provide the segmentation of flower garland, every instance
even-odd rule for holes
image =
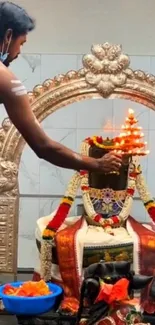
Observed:
[[[81,190],[82,190],[84,206],[89,219],[89,220],[95,224],[102,226],[105,230],[107,232],[112,233],[112,228],[120,225],[125,222],[125,221],[128,217],[131,211],[133,200],[133,196],[135,191],[137,174],[139,173],[139,171],[136,166],[137,166],[137,162],[135,158],[134,161],[134,165],[132,160],[129,166],[128,183],[126,193],[126,198],[122,209],[119,215],[110,217],[108,219],[104,219],[100,214],[96,214],[89,193],[89,173],[86,171],[81,171]],[[89,150],[91,145],[90,138],[88,140],[88,138],[82,142],[81,149],[81,153],[86,156],[89,156]]]
[[[86,138],[86,140],[85,141],[89,143],[90,146],[95,145],[95,146],[103,149],[112,150],[116,149],[115,139],[112,139],[112,140],[108,138],[105,140],[100,136],[94,136],[92,137]]]
[[[66,218],[75,199],[76,193],[79,186],[80,180],[80,174],[77,172],[76,172],[71,179],[69,186],[61,202],[55,215],[50,222],[49,222],[44,231],[43,234],[42,238],[45,239],[50,239],[58,230]]]
[[[148,189],[143,176],[141,171],[141,173],[138,176],[136,182],[136,186],[141,199],[142,200],[145,207],[149,215],[154,223],[155,223],[155,202],[148,190]]]
[[[51,278],[52,255],[52,249],[54,238],[58,230],[61,226],[68,215],[75,198],[77,190],[80,184],[80,175],[77,171],[72,177],[67,190],[60,204],[56,213],[52,219],[48,224],[44,230],[42,235],[41,252],[41,276],[45,281],[49,281]]]

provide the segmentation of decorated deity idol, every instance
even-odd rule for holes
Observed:
[[[72,298],[72,302],[76,303],[76,311],[79,309],[80,289],[82,284],[84,269],[88,267],[93,263],[99,263],[101,259],[107,262],[113,262],[126,261],[130,262],[135,273],[149,276],[153,275],[155,267],[155,235],[154,231],[155,211],[155,202],[148,190],[143,175],[139,159],[148,154],[146,148],[146,144],[143,140],[143,134],[140,126],[138,126],[133,110],[130,109],[127,117],[122,129],[121,134],[112,139],[95,136],[87,138],[82,142],[81,149],[82,154],[87,156],[99,158],[111,150],[123,154],[123,163],[118,173],[113,172],[107,174],[103,173],[89,172],[83,170],[75,173],[72,177],[65,194],[60,203],[57,209],[48,216],[40,218],[37,222],[36,239],[38,248],[40,252],[40,264],[34,274],[34,279],[42,277],[47,281],[50,280],[60,284],[64,289],[65,297]],[[131,216],[134,196],[136,189],[139,194],[141,200],[150,218],[150,224],[141,224]],[[79,188],[81,188],[83,208],[80,215],[75,217],[69,217],[70,212]],[[148,287],[141,293],[141,305],[145,311],[151,312],[155,312],[155,303],[153,299],[148,296]]]

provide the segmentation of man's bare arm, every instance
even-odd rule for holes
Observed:
[[[4,69],[0,70],[0,96],[10,118],[12,122],[22,135],[25,140],[36,154],[40,158],[44,159],[49,162],[55,165],[66,168],[78,170],[82,169],[93,170],[107,170],[104,166],[104,161],[101,159],[95,159],[87,157],[81,156],[64,146],[52,140],[48,137],[40,126],[34,115],[30,106],[29,99],[25,92],[24,87],[15,77],[8,69]],[[120,157],[118,160],[113,159],[113,169],[118,169],[118,165],[120,161]],[[105,165],[110,165],[105,162]]]

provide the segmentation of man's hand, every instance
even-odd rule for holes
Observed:
[[[100,171],[102,171],[106,173],[108,173],[114,171],[118,171],[120,168],[122,164],[122,156],[117,154],[113,152],[110,152],[106,154],[101,158],[99,159]]]

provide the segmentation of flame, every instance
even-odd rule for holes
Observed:
[[[134,115],[134,110],[130,108],[129,107],[128,114],[130,115]]]
[[[106,121],[104,125],[102,130],[104,131],[102,132],[115,132],[115,128],[114,128],[113,124],[110,119]]]
[[[138,121],[135,117],[135,113],[133,109],[129,108],[127,117],[125,118],[125,122],[121,127],[121,129],[119,135],[114,138],[115,142],[115,150],[118,154],[118,152],[126,154],[128,151],[128,154],[135,155],[143,156],[148,154],[150,150],[144,150],[147,144],[147,142],[142,142],[142,138],[144,137],[144,133],[142,132],[142,128],[141,126],[137,126]],[[108,119],[105,123],[103,128],[103,132],[107,132],[111,133],[116,131],[116,129],[110,119]]]
[[[113,130],[113,126],[110,119],[108,120],[107,121],[104,126],[103,129],[104,133],[105,132],[110,130],[111,132]]]

